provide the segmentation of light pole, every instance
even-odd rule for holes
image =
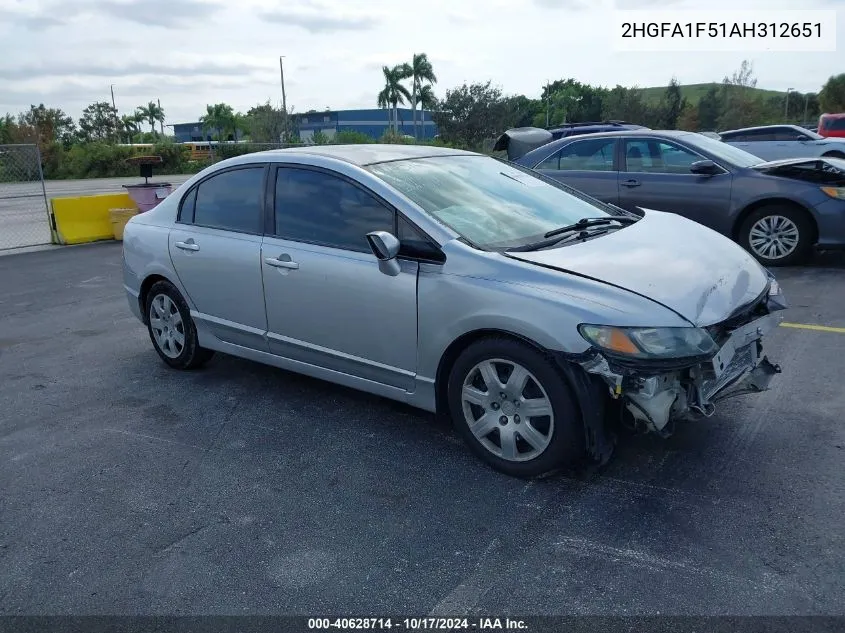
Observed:
[[[786,92],[785,105],[785,120],[788,121],[788,110],[789,94],[795,89],[791,88],[788,88]]]
[[[284,79],[283,60],[284,56],[279,56],[280,70],[280,74],[282,97],[283,125],[283,131],[284,139],[287,139],[288,133],[288,127],[286,103],[285,83]]]
[[[807,93],[805,94],[804,103],[804,108],[803,123],[806,124],[808,123],[807,119],[808,105],[808,101],[810,94],[811,93]]]
[[[111,96],[113,107],[115,111],[117,110],[115,102],[114,89],[113,91],[114,84],[110,84],[110,88]]]

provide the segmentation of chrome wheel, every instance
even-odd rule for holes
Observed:
[[[752,225],[749,234],[749,245],[755,255],[771,260],[783,259],[793,253],[798,246],[800,238],[800,232],[796,224],[790,219],[781,215],[771,215],[760,218]]]
[[[551,401],[542,385],[527,369],[518,363],[501,359],[489,359],[476,364],[465,377],[461,391],[462,410],[467,424],[474,437],[489,451],[502,459],[515,462],[527,461],[535,458],[544,452],[551,442],[554,431],[554,415]]]
[[[185,329],[182,317],[177,307],[170,297],[165,294],[158,294],[153,299],[150,305],[150,312],[149,316],[152,333],[159,348],[164,355],[172,359],[179,357],[185,346]]]

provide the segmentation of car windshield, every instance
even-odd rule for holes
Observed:
[[[797,128],[802,132],[814,140],[822,140],[824,137],[817,133],[812,130],[804,128]]]
[[[761,158],[725,142],[708,137],[701,134],[691,134],[683,136],[683,140],[694,148],[698,148],[709,153],[718,160],[726,162],[736,167],[747,168],[764,162]]]
[[[518,169],[504,162],[486,156],[444,156],[388,162],[371,165],[368,169],[407,197],[436,219],[455,231],[471,243],[485,249],[502,249],[525,245],[543,237],[546,232],[574,223],[583,218],[612,217],[609,207],[557,185],[530,171]]]

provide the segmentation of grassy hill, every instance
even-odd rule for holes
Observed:
[[[681,85],[681,92],[690,104],[696,105],[704,94],[712,87],[719,87],[722,83],[712,82],[710,83]],[[662,97],[666,89],[665,85],[658,87],[651,87],[642,89],[645,101],[652,103],[657,103]],[[762,96],[768,97],[775,96],[785,97],[785,92],[755,88],[754,90]]]

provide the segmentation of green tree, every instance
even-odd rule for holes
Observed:
[[[464,84],[457,88],[447,91],[444,99],[438,102],[437,111],[433,113],[433,118],[439,129],[441,138],[447,143],[473,148],[481,149],[485,141],[493,138],[507,128],[507,117],[508,111],[507,102],[499,88],[487,83]]]
[[[679,116],[676,124],[676,128],[681,130],[694,132],[699,130],[700,126],[698,118],[699,114],[699,109],[687,102]]]
[[[404,76],[412,80],[411,97],[414,135],[415,139],[418,137],[417,130],[417,105],[421,100],[421,94],[424,87],[430,87],[438,81],[434,73],[433,67],[425,52],[418,54],[414,54],[410,65],[406,64],[402,66]]]
[[[122,115],[120,118],[120,130],[127,143],[131,143],[134,136],[140,132],[139,122],[137,114],[132,114],[128,115]]]
[[[268,99],[266,103],[255,106],[248,110],[245,117],[245,128],[248,132],[251,141],[261,143],[278,143],[287,136],[285,113],[279,108],[275,108]]]
[[[760,121],[763,113],[762,103],[755,91],[757,81],[753,73],[753,64],[747,60],[743,60],[738,70],[733,73],[731,77],[725,77],[722,82],[721,93],[722,106],[718,123],[719,129],[723,130],[750,126]]]
[[[679,119],[687,104],[685,99],[682,95],[680,86],[673,76],[664,94],[659,108],[660,112],[660,127],[667,129],[676,129],[678,126]]]
[[[405,86],[400,82],[410,77],[407,73],[408,69],[408,64],[394,66],[393,68],[383,65],[382,70],[385,83],[384,87],[377,97],[377,103],[380,108],[392,108],[392,126],[398,134],[398,104],[405,104],[405,99],[411,100],[411,95]]]
[[[818,97],[819,104],[822,111],[826,113],[836,113],[845,112],[845,72],[829,78],[820,91]]]
[[[618,85],[609,91],[603,101],[603,119],[608,120],[621,120],[650,127],[659,127],[659,115],[656,109],[650,108],[645,101],[641,90],[637,87],[629,88]]]
[[[105,101],[92,103],[84,109],[78,124],[79,129],[78,136],[84,142],[113,141],[118,138],[121,128],[121,124],[116,110],[111,103]]]
[[[438,102],[433,90],[433,86],[430,84],[426,84],[421,87],[418,97],[417,105],[419,105],[420,111],[420,123],[423,130],[423,139],[425,136],[425,125],[424,112],[434,110],[437,106]]]
[[[7,113],[0,121],[0,144],[10,144],[18,142],[18,125],[16,119],[11,114]]]
[[[206,106],[206,114],[200,117],[200,120],[203,124],[203,131],[214,132],[218,141],[227,140],[230,134],[236,134],[236,115],[233,109],[230,105],[223,103],[218,103]]]
[[[717,129],[722,110],[722,103],[717,86],[711,86],[707,91],[700,99],[697,106],[697,112],[698,130],[713,131]]]
[[[607,91],[601,88],[597,88],[571,79],[559,80],[543,87],[541,94],[542,109],[534,118],[534,124],[539,127],[545,127],[548,118],[548,127],[554,127],[569,122],[575,122],[596,121],[602,119],[604,99]]]
[[[18,121],[20,126],[33,128],[39,145],[42,151],[51,143],[59,142],[65,145],[71,144],[76,131],[73,119],[60,109],[54,108],[48,108],[42,103],[37,106],[31,105],[29,111],[19,114]]]
[[[140,118],[141,121],[145,121],[151,125],[151,132],[155,135],[155,125],[158,121],[163,127],[165,116],[164,110],[155,102],[151,101],[145,106],[141,106],[136,109],[136,113]]]

